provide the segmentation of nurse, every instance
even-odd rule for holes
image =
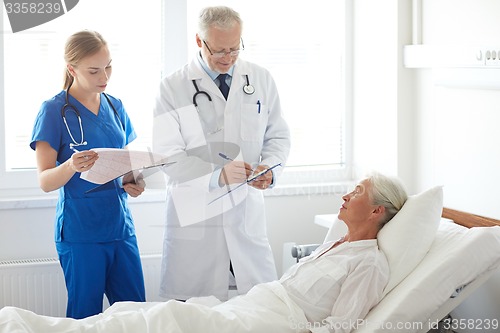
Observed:
[[[133,220],[127,202],[128,195],[135,197],[145,191],[142,183],[135,184],[133,179],[115,180],[115,184],[104,191],[85,194],[96,185],[80,179],[80,173],[91,169],[99,155],[91,150],[98,147],[123,148],[136,138],[136,133],[120,100],[104,93],[112,71],[112,59],[106,42],[99,33],[85,30],[76,33],[69,37],[65,46],[66,73],[63,91],[43,103],[36,118],[30,145],[36,152],[40,188],[46,192],[58,190],[59,196],[56,208],[55,229],[55,240],[61,266],[64,273],[68,295],[67,317],[82,318],[101,313],[104,293],[111,304],[117,301],[145,301],[144,282]]]
[[[159,153],[178,156],[197,147],[207,147],[211,155],[219,158],[218,164],[212,156],[213,168],[207,177],[194,172],[191,179],[180,181],[175,177],[175,168],[189,171],[192,164],[180,163],[166,170],[168,183],[166,205],[166,228],[164,236],[163,265],[160,293],[162,297],[185,300],[191,297],[213,295],[222,300],[228,299],[228,283],[234,277],[238,292],[242,295],[256,284],[276,280],[277,274],[272,251],[267,238],[264,191],[276,184],[282,168],[277,167],[247,184],[231,191],[236,186],[246,181],[247,177],[280,163],[284,166],[290,151],[290,134],[281,109],[279,95],[273,78],[266,69],[238,57],[244,47],[242,37],[242,21],[238,13],[226,6],[204,8],[201,12],[196,42],[199,49],[192,62],[161,81],[154,112],[153,150]],[[232,155],[224,151],[213,151],[215,147],[225,147],[220,142],[239,147]],[[224,191],[230,193],[217,200]]]

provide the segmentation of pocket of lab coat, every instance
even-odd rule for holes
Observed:
[[[263,104],[243,104],[241,108],[241,136],[242,140],[247,141],[262,142],[263,140],[268,121],[267,105]]]

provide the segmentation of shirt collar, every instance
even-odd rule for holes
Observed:
[[[210,69],[201,55],[201,52],[198,52],[197,55],[198,60],[205,71],[211,78],[213,80],[215,80],[221,73],[214,71]],[[227,74],[228,74],[232,77],[233,76],[234,66],[233,64],[229,70]]]

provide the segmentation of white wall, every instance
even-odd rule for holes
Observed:
[[[500,176],[498,172],[500,165],[500,157],[498,147],[500,136],[497,126],[500,119],[500,94],[498,90],[478,89],[474,87],[453,88],[434,84],[433,78],[436,70],[419,70],[418,88],[423,102],[417,112],[420,116],[423,125],[418,139],[421,147],[419,159],[425,161],[422,165],[425,169],[419,181],[423,184],[436,183],[445,185],[445,204],[450,207],[464,210],[495,218],[500,218],[500,207],[494,184],[499,184]],[[489,46],[500,50],[497,31],[500,27],[500,2],[493,0],[469,0],[456,2],[451,0],[423,1],[423,44],[440,45]],[[455,74],[459,75],[464,69],[456,69]],[[477,70],[479,76],[482,70]],[[497,70],[500,77],[500,69]]]
[[[473,87],[453,88],[434,84],[435,69],[416,69],[416,89],[419,95],[419,102],[415,110],[419,125],[415,139],[419,148],[417,157],[419,172],[416,181],[420,190],[435,184],[444,184],[444,202],[445,206],[500,219],[500,210],[498,188],[500,181],[500,156],[499,152],[500,132],[497,127],[500,122],[500,91],[480,89]],[[422,4],[422,44],[473,46],[488,46],[499,49],[498,32],[500,28],[500,1],[490,0],[424,0]],[[500,319],[500,273],[495,276],[452,313],[452,317],[464,319]],[[460,75],[462,69],[455,69],[456,74]],[[471,332],[476,330],[469,329],[458,332]]]
[[[393,1],[378,1],[363,0],[354,2],[353,61],[354,73],[353,77],[354,139],[354,164],[359,177],[369,169],[375,169],[386,173],[397,174],[397,132],[397,60],[396,44],[397,26],[396,6],[392,5]],[[375,36],[384,36],[384,38],[379,38]]]
[[[415,168],[414,155],[414,114],[412,110],[413,104],[412,74],[402,67],[401,45],[409,42],[411,35],[411,27],[408,23],[411,16],[411,5],[410,1],[386,0],[356,0],[354,4],[354,34],[353,49],[354,59],[353,98],[354,120],[354,163],[357,178],[361,177],[369,168],[400,177],[406,185],[410,193],[414,193]]]

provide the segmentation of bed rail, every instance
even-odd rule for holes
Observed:
[[[474,227],[483,227],[500,226],[500,220],[495,219],[469,213],[444,207],[442,213],[442,217],[452,219],[455,223],[469,228]]]

